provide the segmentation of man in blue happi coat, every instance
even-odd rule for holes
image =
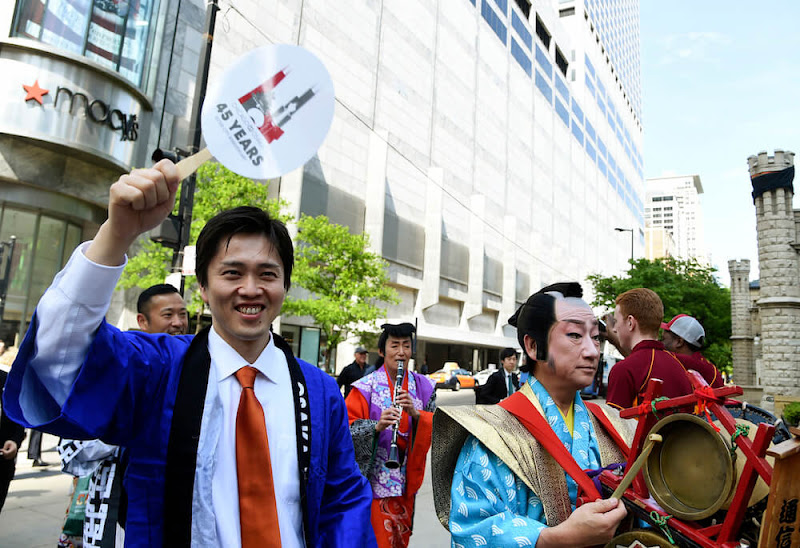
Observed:
[[[599,328],[591,308],[581,299],[582,291],[578,283],[561,283],[546,287],[530,297],[508,321],[517,328],[519,342],[527,358],[524,368],[531,374],[520,390],[497,405],[440,408],[434,416],[432,467],[435,506],[440,520],[451,531],[453,547],[586,546],[607,543],[626,514],[625,506],[616,499],[599,500],[576,507],[578,483],[564,472],[571,459],[578,472],[625,461],[624,446],[630,443],[632,429],[612,408],[593,406],[591,413],[577,392],[592,382],[598,363],[599,351]],[[583,474],[583,487],[592,482]]]
[[[288,345],[270,330],[289,288],[293,263],[293,246],[285,226],[257,208],[242,207],[220,213],[207,223],[197,241],[197,276],[203,299],[211,312],[213,326],[194,336],[121,332],[103,320],[115,286],[126,262],[126,251],[138,236],[160,224],[172,209],[179,180],[174,164],[164,159],[153,167],[122,176],[110,189],[108,218],[93,241],[80,245],[41,300],[11,372],[4,396],[4,408],[16,422],[65,437],[100,440],[127,448],[130,459],[124,483],[129,497],[125,546],[279,546],[286,547],[375,546],[370,520],[371,489],[356,466],[345,406],[334,380],[313,366],[294,358]]]

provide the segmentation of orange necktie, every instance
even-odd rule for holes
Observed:
[[[242,548],[281,548],[281,543],[279,525],[266,426],[263,410],[254,393],[254,386],[257,370],[250,366],[244,366],[234,374],[242,387],[241,395],[236,418],[236,454]]]

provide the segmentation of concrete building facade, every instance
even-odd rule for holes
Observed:
[[[645,259],[652,260],[658,258],[673,257],[677,255],[675,241],[671,232],[662,226],[657,227],[647,226],[645,229]]]
[[[518,344],[506,320],[528,295],[545,284],[564,279],[583,280],[589,272],[616,273],[630,255],[630,242],[612,231],[616,225],[634,229],[640,253],[644,244],[642,137],[638,55],[638,1],[616,1],[624,17],[596,10],[595,3],[551,1],[532,4],[527,0],[410,0],[402,3],[358,0],[246,0],[225,6],[218,15],[209,78],[217,78],[234,58],[256,47],[276,43],[299,44],[319,56],[332,75],[337,99],[332,129],[317,155],[303,167],[271,183],[295,214],[323,214],[356,232],[367,231],[374,247],[389,262],[391,280],[402,301],[388,310],[388,320],[418,321],[419,357],[426,355],[431,371],[450,359],[473,371],[496,359],[496,349]],[[4,112],[25,110],[24,116],[49,106],[21,100],[22,84],[56,87],[77,69],[103,81],[92,88],[88,77],[68,84],[94,98],[107,88],[120,89],[121,113],[137,113],[138,140],[120,143],[91,125],[91,115],[75,115],[74,127],[87,131],[86,141],[74,146],[51,138],[44,147],[42,137],[58,128],[67,112],[45,123],[41,135],[26,135],[22,124],[5,129],[0,154],[10,163],[23,146],[24,169],[5,169],[3,181],[20,192],[3,196],[7,208],[29,211],[44,203],[29,192],[55,194],[87,210],[77,232],[47,269],[32,269],[42,280],[49,280],[77,241],[90,237],[103,218],[108,183],[133,166],[146,165],[152,149],[185,146],[203,31],[204,2],[144,2],[149,33],[139,60],[140,71],[132,75],[131,64],[94,51],[98,33],[125,51],[125,41],[99,31],[94,19],[109,20],[106,3],[84,2],[87,12],[65,9],[66,1],[48,3],[43,12],[29,9],[36,1],[22,0],[0,9],[0,22],[12,31],[0,44],[0,63],[24,63],[27,73],[7,85]],[[310,362],[318,362],[319,333],[307,318],[283,318],[278,328]],[[90,14],[81,52],[62,49],[65,17]],[[40,293],[28,286],[13,329],[22,333]],[[131,319],[122,300],[113,311],[123,324]],[[351,348],[343,344],[338,353],[339,368],[350,360]],[[31,56],[20,61],[14,52]]]
[[[705,264],[710,264],[705,245],[703,219],[700,195],[704,193],[699,175],[684,176],[646,179],[645,218],[646,226],[655,230],[649,233],[655,240],[646,247],[654,254],[647,259],[669,256],[674,256],[684,259],[694,258]],[[662,230],[672,237],[674,246],[671,250],[669,243],[663,244],[656,240],[663,239],[658,229]]]
[[[777,149],[772,156],[764,151],[747,159],[753,190],[758,243],[760,276],[757,297],[753,299],[752,286],[749,282],[749,261],[730,261],[733,332],[734,376],[737,382],[762,389],[761,406],[779,412],[788,401],[800,401],[800,338],[797,333],[797,326],[800,321],[800,266],[798,228],[800,224],[800,211],[792,208],[794,164],[794,153]]]

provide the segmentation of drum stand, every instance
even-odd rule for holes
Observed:
[[[723,522],[712,526],[702,527],[694,522],[671,518],[664,520],[666,513],[651,497],[642,474],[637,474],[631,486],[625,490],[622,499],[630,511],[659,529],[666,527],[680,545],[707,548],[739,548],[738,535],[747,506],[758,477],[762,477],[767,485],[771,486],[773,470],[764,457],[775,432],[775,425],[759,424],[753,442],[746,436],[735,436],[736,422],[724,405],[726,397],[743,394],[743,389],[737,386],[710,388],[702,377],[694,371],[689,371],[694,389],[692,394],[669,399],[660,398],[662,381],[657,379],[650,379],[642,404],[619,412],[622,418],[638,418],[638,424],[633,441],[626,470],[631,466],[641,451],[648,434],[660,418],[678,412],[705,414],[710,419],[709,412],[713,413],[725,428],[736,440],[736,444],[746,458],[746,463],[731,503]],[[606,469],[599,477],[601,484],[612,492],[623,478]]]

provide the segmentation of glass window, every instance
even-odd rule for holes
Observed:
[[[532,37],[526,25],[520,18],[515,11],[512,10],[512,26],[516,31],[529,51],[532,47]],[[530,4],[525,3],[528,7],[528,11],[530,8]],[[519,5],[519,0],[517,0],[517,4]]]
[[[36,249],[33,264],[33,273],[31,280],[29,295],[29,301],[31,305],[38,302],[58,271],[62,262],[63,242],[66,231],[66,225],[64,221],[42,216],[36,242]]]
[[[61,269],[65,266],[75,248],[81,243],[81,230],[77,225],[68,224],[66,232],[63,256],[61,263]]]
[[[159,0],[20,0],[13,32],[14,36],[29,38],[90,59],[121,75],[138,86],[142,85],[148,63],[148,51],[152,50],[152,45]]]
[[[298,326],[286,324],[282,322],[280,327],[281,331],[281,336],[291,348],[293,355],[298,356],[300,348],[300,327]]]
[[[32,263],[34,246],[33,246],[36,224],[36,214],[10,208],[5,208],[0,229],[0,241],[8,241],[11,236],[16,236],[16,242],[10,276],[11,280],[8,289],[8,302],[6,308],[6,314],[15,299],[19,304],[19,311],[26,294],[26,289]]]
[[[299,358],[318,367],[324,363],[324,359],[321,359],[320,338],[320,330],[313,328],[303,327],[301,331],[300,344],[300,351]]]
[[[537,88],[547,99],[549,103],[552,103],[552,90],[546,79],[539,70],[535,70],[535,84]]]
[[[515,299],[520,302],[524,302],[528,298],[530,290],[530,277],[528,273],[517,270],[516,272]]]
[[[8,288],[6,305],[3,315],[3,324],[0,328],[7,335],[10,330],[18,332],[22,336],[35,307],[45,290],[51,283],[55,275],[67,261],[74,248],[81,242],[82,230],[80,226],[45,215],[6,206],[3,210],[0,225],[0,241],[8,241],[12,235],[17,237],[10,272],[10,284]]]
[[[467,284],[469,280],[469,248],[462,244],[449,240],[443,235],[441,242],[440,273],[441,277],[460,283]]]
[[[567,127],[571,126],[570,125],[569,118],[569,114],[566,108],[560,100],[556,97],[555,104],[555,109],[560,118]]]
[[[481,7],[481,14],[500,40],[505,44],[507,35],[507,29],[503,21],[489,5],[486,0],[484,0]]]
[[[518,44],[516,38],[512,37],[511,42],[511,51],[512,55],[518,63],[526,72],[528,76],[532,76],[532,63],[528,56]]]
[[[484,290],[498,295],[502,295],[503,273],[503,266],[501,261],[491,258],[484,254],[484,273],[483,288]]]

